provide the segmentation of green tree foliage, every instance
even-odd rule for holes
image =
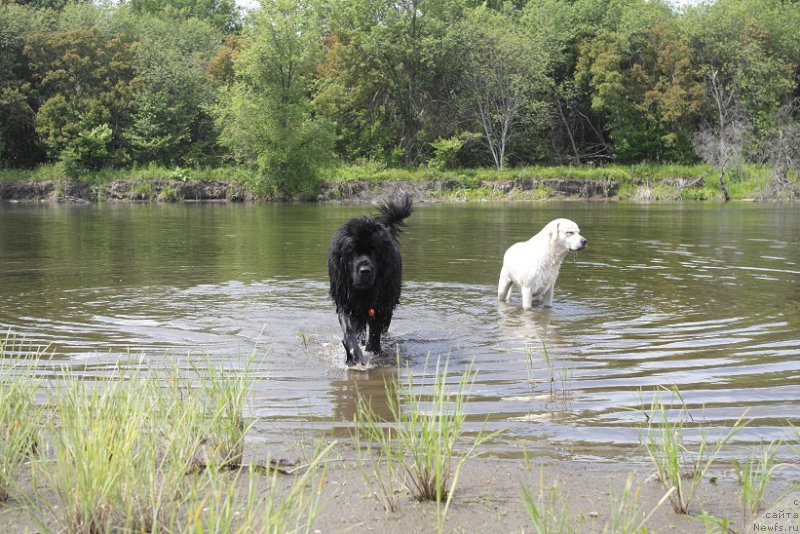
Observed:
[[[691,137],[699,115],[703,89],[698,72],[693,65],[690,49],[675,30],[675,16],[664,3],[654,2],[645,7],[631,3],[621,10],[618,24],[612,29],[606,29],[579,44],[579,56],[575,71],[576,84],[587,95],[591,95],[591,109],[601,117],[616,158],[627,161],[638,161],[648,159],[673,161],[691,158]]]
[[[35,101],[31,81],[32,76],[23,52],[26,32],[44,30],[44,22],[35,10],[15,4],[0,5],[0,167],[7,165],[21,167],[31,166],[42,160],[43,156],[36,141],[35,122]]]
[[[452,100],[458,81],[460,48],[455,26],[463,16],[464,2],[457,0],[333,0],[330,7],[330,24],[333,35],[329,43],[320,104],[336,121],[347,144],[363,147],[355,155],[375,154],[379,150],[388,163],[418,163],[425,156],[431,140],[452,135],[449,104]],[[379,141],[383,145],[370,150],[370,140]]]
[[[312,104],[316,70],[323,57],[321,24],[315,4],[291,0],[267,0],[253,15],[253,25],[244,32],[241,51],[234,62],[235,82],[222,92],[223,98],[215,109],[215,117],[221,132],[221,140],[240,162],[254,164],[259,168],[264,178],[260,186],[263,195],[291,195],[312,196],[316,191],[320,170],[330,159],[333,139],[330,124],[317,115]]]
[[[734,105],[741,110],[750,126],[747,151],[752,155],[761,151],[764,140],[769,139],[775,113],[794,95],[798,94],[798,68],[800,64],[800,33],[796,32],[800,24],[800,4],[773,0],[718,0],[712,4],[701,6],[689,12],[683,23],[691,46],[695,53],[695,65],[707,81],[712,73],[716,73],[717,81],[723,91],[732,95]],[[710,86],[705,100],[706,116],[715,123],[718,115]]]
[[[68,157],[78,165],[88,168],[98,168],[110,162],[121,163],[129,158],[120,134],[130,121],[129,107],[134,93],[134,45],[121,35],[107,36],[96,30],[76,30],[70,31],[41,32],[26,35],[24,50],[32,75],[33,83],[40,105],[36,118],[36,127],[52,158]],[[107,140],[105,151],[98,151],[96,145],[102,139]],[[106,128],[110,128],[112,135],[105,135]]]
[[[221,151],[217,144],[216,130],[208,110],[215,103],[217,95],[207,69],[210,60],[217,52],[222,35],[206,21],[196,18],[143,15],[135,17],[132,31],[136,39],[136,66],[137,88],[131,104],[131,123],[123,135],[130,148],[133,160],[140,163],[155,162],[164,165],[207,165],[217,161]]]
[[[519,12],[514,9],[499,11],[479,8],[471,11],[462,24],[463,84],[461,92],[461,104],[467,120],[482,134],[481,139],[491,155],[495,166],[499,171],[504,168],[510,143],[524,126],[536,123],[547,110],[548,87],[549,59],[545,43],[536,39],[536,34],[528,31]]]
[[[776,117],[800,92],[800,3],[783,0],[713,0],[675,11],[668,0],[305,0],[268,0],[243,20],[233,0],[131,0],[111,3],[86,0],[0,0],[0,167],[30,167],[45,161],[61,161],[72,174],[82,169],[156,162],[162,165],[205,166],[232,160],[261,170],[263,194],[313,194],[322,167],[332,160],[371,160],[380,165],[489,166],[502,167],[541,162],[688,161],[711,157],[713,147],[737,145],[736,157],[725,161],[767,161],[770,144],[782,134]]]
[[[173,19],[180,18],[194,18],[206,21],[220,32],[227,33],[238,32],[241,27],[239,11],[234,0],[130,0],[130,4],[135,12]]]

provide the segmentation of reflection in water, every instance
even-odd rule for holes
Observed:
[[[64,363],[89,375],[107,373],[120,360],[129,367],[167,365],[176,358],[236,366],[253,354],[264,359],[264,378],[256,382],[252,410],[256,423],[252,438],[279,449],[326,432],[346,438],[352,429],[356,388],[368,397],[381,417],[389,417],[383,383],[410,378],[424,390],[423,373],[427,358],[450,358],[448,379],[454,384],[471,361],[479,371],[469,407],[468,428],[506,431],[491,445],[498,454],[538,453],[629,457],[642,453],[635,448],[644,418],[640,408],[659,387],[679,386],[695,419],[715,428],[731,424],[747,407],[753,422],[734,438],[741,444],[787,437],[787,422],[800,425],[800,215],[792,206],[668,204],[654,205],[571,203],[521,204],[418,206],[401,240],[405,271],[403,296],[381,356],[372,359],[366,372],[346,369],[338,324],[327,293],[326,252],[331,234],[344,220],[367,211],[362,207],[295,205],[0,206],[0,328],[35,348],[49,346],[54,358],[49,373]],[[496,301],[496,285],[503,253],[509,244],[529,238],[545,222],[564,215],[578,222],[592,245],[579,256],[569,255],[561,268],[553,308],[522,311],[518,295],[508,304]]]

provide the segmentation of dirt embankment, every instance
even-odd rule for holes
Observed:
[[[616,198],[619,183],[612,180],[605,181],[566,179],[529,179],[502,181],[481,181],[468,185],[453,179],[424,181],[388,181],[380,182],[362,181],[339,184],[327,182],[321,186],[317,201],[367,201],[387,195],[392,195],[401,191],[410,193],[417,199],[427,201],[479,198],[506,199],[536,199],[559,198],[602,199]],[[259,199],[243,185],[217,181],[145,180],[120,180],[97,184],[75,181],[0,181],[0,200],[13,201],[109,202],[144,201],[254,201]]]

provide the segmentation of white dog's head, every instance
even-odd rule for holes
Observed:
[[[547,224],[545,228],[548,232],[551,242],[568,250],[573,252],[583,250],[589,241],[580,235],[580,230],[577,224],[569,219],[560,218],[554,220]]]

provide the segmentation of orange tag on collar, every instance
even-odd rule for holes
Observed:
[[[369,308],[368,311],[368,315],[371,319],[372,318],[375,316],[375,312],[374,308]]]

